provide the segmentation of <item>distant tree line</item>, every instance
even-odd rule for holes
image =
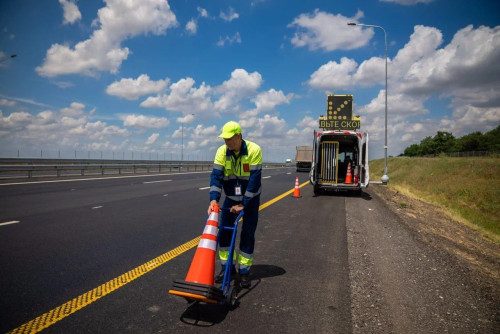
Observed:
[[[486,133],[474,132],[456,139],[451,133],[443,131],[438,131],[434,137],[429,136],[425,138],[418,144],[414,144],[406,148],[401,156],[407,156],[412,157],[416,156],[437,155],[444,153],[479,151],[500,151],[500,125],[494,129]]]

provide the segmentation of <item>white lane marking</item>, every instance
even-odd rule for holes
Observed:
[[[169,194],[164,194],[163,197],[167,197],[168,195]]]
[[[194,174],[206,173],[210,173],[213,171],[202,171],[200,172],[188,172],[176,173],[162,174],[140,175],[114,176],[105,177],[97,178],[74,179],[66,180],[55,180],[39,181],[27,182],[5,183],[0,183],[0,186],[18,185],[50,183],[69,182],[83,181],[104,180],[114,179],[129,178],[150,177],[161,176],[185,175]],[[278,168],[264,168],[267,170],[280,169]],[[99,175],[98,173],[94,175]],[[290,174],[292,173],[287,173]]]
[[[143,182],[143,184],[157,183],[164,182],[169,182],[173,180],[160,180],[158,181],[153,181]]]
[[[288,175],[293,174],[291,172],[287,172],[289,173],[285,173]]]
[[[191,174],[210,173],[212,171],[203,171],[201,172],[190,172],[176,173],[162,174],[140,175],[116,176],[105,177],[97,178],[75,179],[65,180],[54,180],[40,181],[26,182],[8,183],[4,183],[0,184],[0,186],[16,185],[35,184],[50,183],[69,182],[82,181],[105,180],[115,179],[128,178],[149,177],[162,176],[185,175]]]
[[[104,206],[95,206],[97,207],[92,207],[93,211],[95,209],[99,209],[103,207]]]
[[[8,222],[0,223],[0,226],[8,225],[13,224],[19,223],[21,221],[10,221]]]
[[[262,177],[262,179],[272,178],[270,177],[272,176],[264,176],[266,177]]]
[[[210,187],[201,187],[203,188],[199,188],[199,190],[203,190],[210,189]]]

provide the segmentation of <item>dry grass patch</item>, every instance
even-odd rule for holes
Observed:
[[[439,157],[437,158],[390,158],[388,164],[389,186],[408,197],[418,198],[430,203],[439,205],[447,215],[454,219],[470,225],[482,231],[496,241],[500,243],[500,158],[457,158]],[[383,173],[384,160],[380,159],[370,162],[370,176],[372,180],[379,180]]]

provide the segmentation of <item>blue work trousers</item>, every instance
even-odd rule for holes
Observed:
[[[247,256],[253,257],[255,241],[255,233],[257,226],[260,201],[260,195],[256,197],[245,207],[242,225],[240,222],[241,229],[240,242],[239,246],[240,254],[243,253]],[[238,215],[232,213],[227,210],[222,210],[221,213],[220,226],[233,226]],[[232,234],[232,230],[221,230],[219,237],[219,248],[229,248],[231,242]],[[223,207],[229,209],[233,206],[242,203],[230,199],[226,197],[224,202]],[[248,273],[250,267],[240,265],[240,269],[239,267],[240,274]],[[235,242],[235,251],[236,249],[236,240]]]

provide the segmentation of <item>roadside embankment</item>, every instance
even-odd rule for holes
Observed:
[[[445,251],[474,273],[478,284],[485,287],[486,295],[493,295],[496,301],[500,296],[500,211],[500,159],[494,158],[391,158],[388,162],[388,174],[390,178],[388,186],[373,185],[369,188],[386,202],[393,212],[400,216],[402,224],[414,231],[415,238],[433,247]],[[371,180],[379,180],[383,173],[384,161],[383,159],[370,162]]]
[[[436,205],[451,218],[478,230],[497,243],[500,243],[500,158],[451,158],[447,157],[425,158],[415,158],[400,157],[388,159],[388,174],[390,178],[388,187],[406,196]],[[370,174],[371,180],[379,180],[383,174],[384,160],[380,159],[370,162]],[[403,209],[407,203],[402,202],[399,204]]]

